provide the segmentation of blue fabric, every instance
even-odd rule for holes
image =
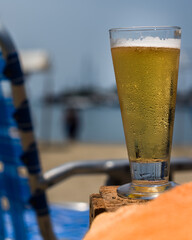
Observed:
[[[50,208],[51,212],[51,216],[53,224],[54,230],[58,239],[79,240],[83,239],[83,238],[89,227],[89,212],[88,210],[82,211],[73,210],[63,207],[59,205],[52,205]],[[26,224],[27,232],[27,240],[42,240],[42,237],[40,236],[38,226],[37,227],[34,211],[30,210],[26,210],[24,216]],[[5,219],[7,232],[6,233],[6,237],[9,238],[13,238],[14,236],[13,227],[12,229],[10,214],[6,214]],[[22,229],[19,230],[22,231]]]
[[[12,125],[16,126],[16,123],[12,117],[15,110],[13,104],[13,100],[10,98],[4,98],[2,93],[0,93],[0,106],[1,112],[0,125],[4,124],[9,125],[9,124]]]
[[[1,164],[0,179],[0,199],[7,199],[9,206],[9,212],[8,217],[10,225],[6,225],[5,222],[6,217],[4,209],[0,209],[0,240],[5,239],[6,232],[11,230],[14,235],[14,239],[19,240],[27,240],[27,230],[25,222],[25,212],[26,206],[31,195],[28,180],[28,178],[19,175],[19,169],[23,164],[20,158],[22,151],[21,142],[18,134],[17,125],[13,118],[13,114],[15,111],[12,98],[7,96],[6,92],[3,92],[3,85],[7,80],[2,73],[4,67],[6,68],[6,72],[10,77],[17,78],[16,84],[20,83],[21,85],[22,81],[18,81],[19,75],[20,77],[22,73],[20,68],[18,68],[18,58],[12,59],[10,57],[8,67],[2,58],[2,56],[0,53],[0,160]]]
[[[19,136],[17,134],[17,126],[23,131],[32,130],[31,118],[27,100],[26,99],[16,111],[13,105],[13,100],[9,97],[4,96],[1,86],[1,82],[6,80],[2,72],[5,66],[4,74],[11,80],[13,85],[19,85],[23,84],[23,76],[18,59],[17,53],[8,56],[7,63],[6,65],[0,52],[0,133],[0,160],[1,164],[0,179],[0,198],[6,198],[9,203],[9,210],[5,210],[0,207],[0,240],[7,238],[19,240],[43,240],[40,235],[35,213],[33,209],[26,209],[30,206],[28,201],[31,197],[30,189],[28,179],[19,175],[19,168],[23,165],[27,167],[30,173],[35,173],[41,171],[39,163],[37,148],[35,143],[32,144],[27,151],[23,153]],[[89,215],[88,211],[77,211],[62,207],[63,206],[53,205],[50,210],[54,229],[58,239],[81,240],[88,229],[89,223]],[[46,214],[48,209],[45,197],[43,196],[36,195],[34,200],[36,202],[35,207],[39,212],[40,216],[42,213]],[[13,117],[13,113],[17,123],[17,125]],[[22,155],[22,162],[20,158]]]

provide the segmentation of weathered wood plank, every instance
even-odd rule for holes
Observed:
[[[105,210],[105,206],[102,198],[100,194],[91,194],[90,199],[90,226],[92,222],[95,217],[103,212],[107,211]]]
[[[146,200],[138,200],[122,198],[117,195],[117,187],[119,186],[102,186],[100,189],[100,193],[98,194],[92,194],[90,197],[90,224],[91,224],[95,217],[100,214],[104,212],[111,212],[115,211],[119,208],[123,206],[134,204],[142,204],[148,201]]]

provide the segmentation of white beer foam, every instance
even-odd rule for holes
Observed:
[[[111,41],[111,48],[118,47],[152,47],[169,48],[176,48],[180,49],[181,40],[179,39],[161,39],[158,37],[145,37],[147,38],[139,39],[127,39],[123,38],[114,40],[113,38]]]

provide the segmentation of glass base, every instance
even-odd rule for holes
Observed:
[[[170,189],[178,185],[177,183],[171,181],[167,183],[159,185],[151,184],[142,185],[138,185],[131,183],[123,185],[119,187],[118,186],[117,193],[120,198],[121,197],[125,198],[136,199],[151,200],[157,197],[162,193],[165,191]]]

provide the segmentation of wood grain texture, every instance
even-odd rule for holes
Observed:
[[[90,225],[96,216],[104,212],[111,212],[115,211],[119,208],[123,206],[134,204],[142,204],[148,201],[146,200],[139,200],[123,198],[118,196],[117,193],[117,187],[119,186],[101,186],[100,189],[99,194],[92,194],[90,197]]]

